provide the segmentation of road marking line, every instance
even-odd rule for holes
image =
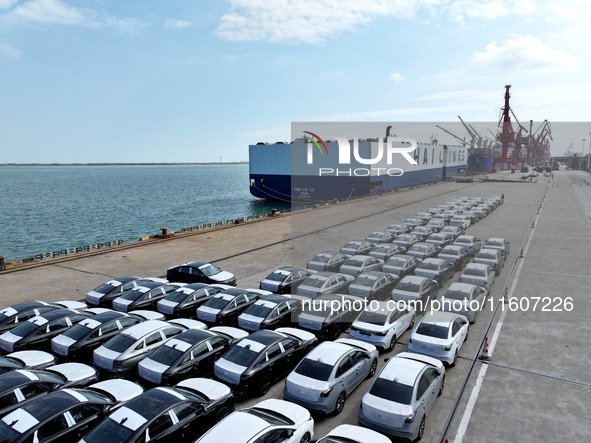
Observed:
[[[473,412],[474,407],[478,398],[482,385],[485,376],[489,365],[483,364],[478,374],[476,381],[469,398],[463,415],[459,425],[458,430],[454,439],[454,443],[461,443],[465,434]],[[492,355],[506,315],[509,310],[503,310],[497,324],[491,340],[489,344],[489,354]],[[519,262],[510,288],[508,292],[508,299],[511,299],[517,284],[525,259],[524,257]],[[524,256],[526,256],[536,228],[532,228],[528,239],[524,248]],[[533,226],[537,226],[540,214],[537,215]]]

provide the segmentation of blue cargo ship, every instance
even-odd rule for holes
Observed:
[[[490,152],[480,149],[471,151],[469,154],[468,159],[468,172],[485,173],[492,172],[493,168],[493,158]]]
[[[249,146],[250,174],[250,192],[255,197],[276,200],[313,203],[336,199],[344,200],[382,193],[447,180],[451,177],[464,174],[468,166],[468,149],[462,146],[419,143],[410,155],[417,164],[412,164],[402,155],[385,156],[380,157],[383,141],[379,139],[367,139],[355,141],[349,140],[352,153],[354,146],[358,155],[351,155],[350,161],[344,165],[340,162],[338,141],[326,141],[321,154],[305,138],[298,138],[290,143],[258,144]],[[377,159],[382,159],[370,165],[363,159]],[[311,152],[310,147],[314,150],[313,159]]]

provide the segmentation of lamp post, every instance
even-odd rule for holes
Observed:
[[[589,151],[587,165],[587,171],[591,170],[590,169],[591,151],[591,131],[589,134],[590,138],[589,139]]]
[[[584,147],[586,139],[584,138],[582,139],[583,145],[583,151],[582,149],[583,160],[584,162]],[[581,168],[581,165],[579,165],[579,168]],[[590,143],[591,145],[591,140]]]

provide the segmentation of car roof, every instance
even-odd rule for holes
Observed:
[[[83,394],[83,390],[67,389],[59,389],[37,399],[19,409],[25,410],[39,421],[41,422],[56,415],[73,406],[88,401],[88,398]]]
[[[327,341],[320,344],[309,353],[306,358],[311,360],[318,361],[331,365],[335,365],[336,363],[341,357],[352,349],[352,346],[343,343]]]
[[[466,249],[462,246],[456,245],[451,244],[453,245],[448,245],[443,248],[442,251],[443,252],[445,252],[445,250],[452,250],[456,251],[460,249]]]
[[[170,347],[175,343],[174,340],[181,341],[192,344],[196,344],[202,341],[210,338],[216,336],[216,334],[207,330],[193,329],[189,329],[177,335],[163,344]]]
[[[378,378],[390,380],[396,380],[403,385],[414,386],[416,380],[418,375],[427,365],[424,363],[394,356],[388,360],[380,373],[379,373]]]
[[[163,411],[178,403],[187,399],[182,393],[171,387],[166,387],[160,386],[151,389],[136,397],[130,401],[111,415],[118,414],[119,420],[115,420],[119,423],[123,418],[127,416],[126,412],[130,410],[140,415],[148,420],[158,415]]]
[[[384,272],[378,271],[365,271],[358,275],[357,278],[364,276],[373,276],[379,278],[385,275],[391,275],[389,274]]]
[[[83,314],[78,311],[65,308],[59,308],[53,310],[47,311],[43,313],[28,320],[32,322],[35,319],[41,318],[47,320],[45,321],[50,321],[67,316],[75,314]]]
[[[20,303],[1,309],[0,312],[8,316],[14,315],[20,312],[36,308],[40,306],[48,306],[48,303],[43,302],[39,301],[30,301],[26,302]],[[12,310],[17,312],[11,312]],[[6,311],[10,311],[6,313]]]
[[[103,323],[113,320],[126,317],[129,317],[129,315],[125,313],[116,311],[107,311],[93,316],[91,319],[98,322]],[[83,320],[84,323],[88,320]]]
[[[14,387],[29,381],[35,381],[39,380],[35,370],[19,369],[14,370],[10,371],[0,374],[0,393],[1,393],[8,389],[13,389]]]
[[[448,325],[454,318],[458,316],[458,314],[452,312],[436,311],[430,311],[426,313],[421,321],[421,323],[435,324]]]
[[[487,239],[485,243],[488,242],[503,242],[506,240],[502,238],[490,238],[488,239]]]
[[[489,266],[485,264],[475,263],[469,263],[465,266],[464,270],[469,269],[467,268],[476,269],[483,269],[489,267]]]
[[[221,421],[216,425],[202,437],[202,441],[215,443],[228,441],[228,436],[232,436],[237,442],[239,438],[244,441],[253,437],[263,430],[271,426],[268,422],[259,417],[242,410],[239,410],[234,412]]]
[[[245,340],[255,341],[266,346],[268,346],[281,340],[285,338],[284,335],[274,331],[268,330],[259,330],[249,335]]]
[[[478,286],[472,284],[459,282],[452,282],[454,283],[450,284],[447,290],[454,290],[462,292],[471,293],[473,289]]]
[[[143,287],[147,288],[152,289],[162,286],[169,283],[157,282],[149,281],[145,281],[131,289],[131,291],[138,290],[138,289]]]
[[[303,270],[304,269],[292,266],[284,266],[275,270],[274,272],[277,271],[281,270],[282,271],[286,271],[291,272],[299,270]]]
[[[205,262],[196,261],[192,262],[188,262],[183,265],[180,266],[186,266],[201,267],[205,265],[209,265],[211,263]]]
[[[127,335],[137,340],[152,332],[161,328],[169,326],[174,326],[169,323],[164,321],[158,320],[148,320],[135,325],[119,333]]]
[[[423,264],[436,264],[438,265],[442,263],[442,262],[446,262],[446,260],[437,258],[427,258],[423,260],[422,261],[419,265],[419,266]]]
[[[412,275],[407,275],[400,281],[415,284],[420,284],[424,281],[429,279],[425,277]]]
[[[218,297],[222,295],[222,294],[229,295],[234,297],[250,292],[246,289],[238,288],[230,288],[222,291],[216,294],[214,297]]]

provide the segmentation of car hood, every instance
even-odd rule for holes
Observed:
[[[149,381],[157,384],[161,383],[162,375],[170,366],[151,360],[150,358],[145,358],[139,362],[138,367],[138,372],[141,377]]]
[[[107,392],[115,398],[117,402],[122,402],[130,400],[142,394],[143,392],[143,388],[137,384],[128,380],[122,379],[112,379],[90,385],[92,386],[89,387],[97,390]]]
[[[91,378],[97,375],[97,371],[92,367],[88,365],[81,363],[72,362],[68,363],[65,363],[53,366],[47,369],[58,373],[65,377],[68,381],[72,382],[76,382],[81,381],[85,379]]]
[[[231,273],[227,271],[223,271],[221,272],[208,277],[210,279],[218,282],[222,282],[222,283],[226,281],[231,280],[235,277],[234,274]]]
[[[100,367],[104,369],[112,369],[113,363],[114,360],[121,355],[121,353],[109,349],[104,346],[100,346],[100,347],[93,351],[93,364]]]
[[[208,398],[213,401],[221,399],[230,395],[231,393],[231,389],[222,383],[209,379],[203,378],[190,378],[182,381],[176,386],[182,387],[202,393]]]
[[[240,339],[244,338],[249,335],[248,332],[238,328],[226,326],[217,326],[209,329],[210,331],[215,332],[219,332],[230,336],[234,339]]]
[[[417,268],[414,272],[415,275],[424,277],[432,279],[438,275],[440,273],[436,270],[432,270],[422,269]]]

